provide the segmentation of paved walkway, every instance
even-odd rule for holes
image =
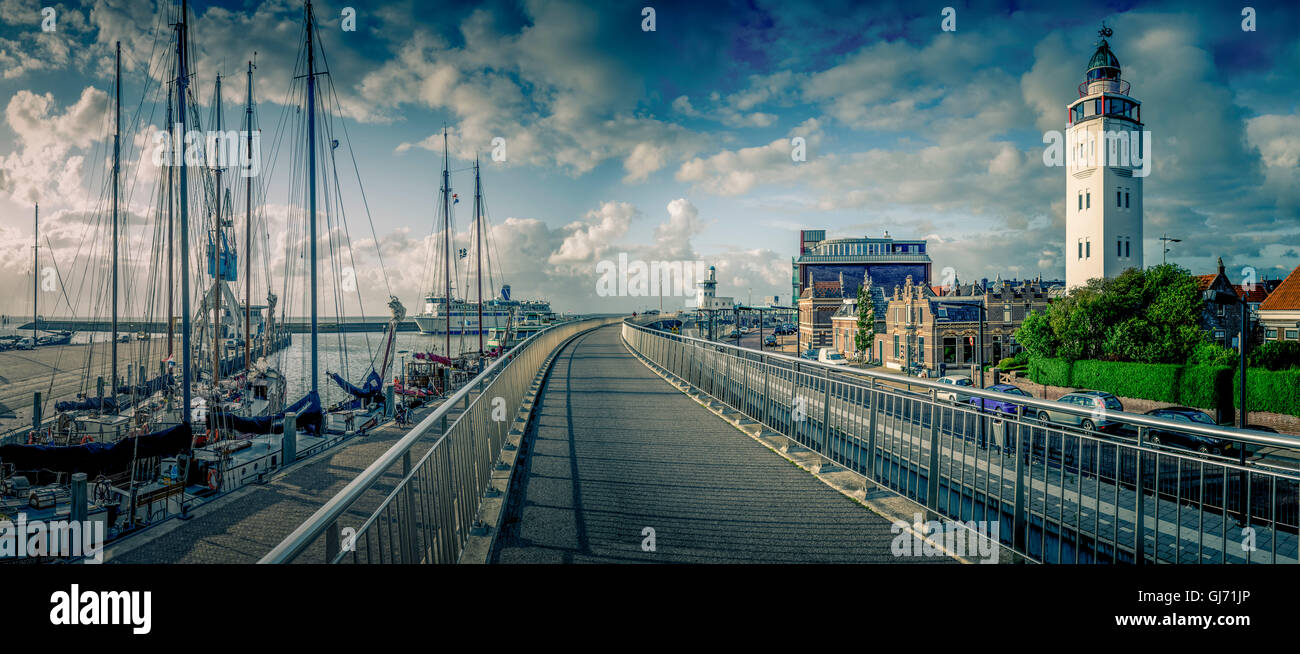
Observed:
[[[116,547],[135,546],[119,556],[110,545],[107,562],[119,563],[255,563],[410,430],[390,423],[361,437],[357,437],[313,458],[264,485],[247,486],[196,510],[195,517],[183,522],[174,519],[153,528],[153,533],[141,533]],[[400,477],[395,471],[389,473],[345,513],[359,525],[395,486]],[[318,540],[294,562],[323,563],[323,539]],[[436,426],[412,451],[414,459],[418,459],[436,439]],[[418,424],[434,407],[416,409],[412,424]]]
[[[493,561],[505,563],[619,562],[623,561],[729,563],[782,562],[952,562],[946,558],[894,558],[889,548],[894,537],[889,521],[854,502],[718,418],[654,374],[624,348],[616,325],[579,337],[559,355],[539,400],[538,414],[521,450],[520,468]],[[653,530],[655,551],[645,551],[649,529]]]

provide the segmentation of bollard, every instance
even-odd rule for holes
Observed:
[[[32,427],[34,431],[39,430],[42,419],[41,412],[42,404],[41,400],[42,396],[41,392],[34,392]]]
[[[284,429],[282,437],[282,466],[287,466],[296,460],[296,412],[287,412],[284,419]]]
[[[70,485],[71,498],[69,520],[74,523],[82,523],[86,521],[88,512],[87,501],[87,473],[79,472],[71,475],[71,487]]]

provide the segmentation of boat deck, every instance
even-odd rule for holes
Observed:
[[[197,507],[188,521],[170,520],[108,548],[104,561],[120,563],[254,563],[272,548],[409,431],[409,427],[399,427],[389,422],[370,431],[274,474],[265,484],[254,483]],[[352,508],[358,525],[390,490],[398,475],[392,472],[386,483],[381,483]],[[415,409],[413,425],[434,409],[434,404]],[[429,438],[413,450],[414,457],[422,456],[436,438]],[[322,555],[299,557],[305,561],[319,561]]]

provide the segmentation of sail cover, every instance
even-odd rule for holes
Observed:
[[[358,399],[380,401],[382,390],[382,380],[377,372],[372,369],[366,377],[361,387],[355,386],[336,373],[330,372],[329,376],[346,392]]]
[[[296,430],[305,433],[318,433],[321,426],[323,416],[322,407],[318,394],[312,391],[288,407],[283,411],[273,415],[249,418],[235,415],[227,412],[213,412],[209,414],[213,425],[219,429],[232,429],[240,432],[262,434],[284,433],[284,416],[289,412],[297,412]]]
[[[91,443],[73,446],[19,445],[0,445],[0,461],[14,465],[15,470],[47,470],[57,472],[84,472],[92,479],[101,474],[109,474],[129,470],[132,461],[137,458],[168,456],[176,454],[188,448],[191,442],[191,431],[187,425],[181,424],[169,428],[134,438],[125,438],[115,443]]]
[[[113,398],[105,397],[102,402],[102,408],[100,399],[96,398],[89,398],[82,400],[59,401],[55,403],[55,409],[60,412],[64,412],[86,410],[116,410],[117,404]]]

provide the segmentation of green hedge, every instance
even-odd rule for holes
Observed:
[[[1064,387],[1106,390],[1118,396],[1179,404],[1214,411],[1218,407],[1238,409],[1239,377],[1237,368],[1217,365],[1202,365],[1150,364],[1085,360],[1070,362],[1060,359],[1031,359],[1028,374],[1035,383]],[[1277,372],[1252,367],[1248,371],[1248,410],[1263,411],[1300,416],[1300,367]]]
[[[1287,370],[1271,371],[1251,367],[1247,372],[1247,410],[1300,415],[1300,367]],[[1233,406],[1239,408],[1240,375],[1232,375],[1232,396]]]
[[[1081,388],[1105,390],[1121,397],[1141,398],[1173,403],[1178,401],[1178,384],[1182,366],[1174,364],[1152,364],[1080,360],[1073,363],[1070,385]]]
[[[1071,363],[1062,359],[1050,358],[1031,358],[1029,366],[1029,377],[1037,383],[1055,386],[1070,386]]]
[[[1230,405],[1233,386],[1233,379],[1236,369],[1231,367],[1210,365],[1195,365],[1184,368],[1178,384],[1177,395],[1179,403],[1188,406],[1210,409]]]

